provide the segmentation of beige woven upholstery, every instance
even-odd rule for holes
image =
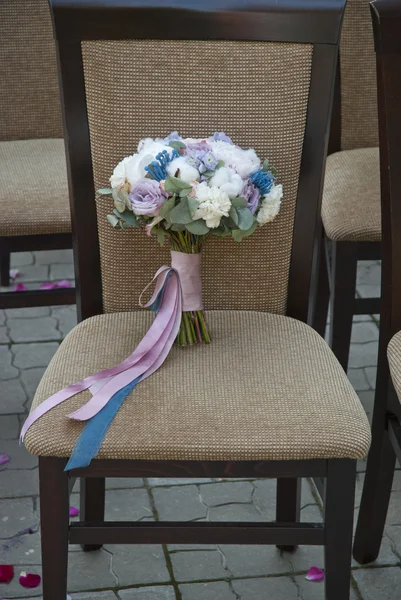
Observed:
[[[357,242],[368,241],[381,241],[381,209],[380,205],[379,152],[377,148],[366,148],[339,152],[331,155],[327,159],[322,208],[322,218],[327,236],[332,240]]]
[[[174,347],[162,368],[138,386],[128,397],[115,418],[103,443],[99,458],[181,460],[280,460],[326,458],[361,458],[367,453],[370,440],[370,429],[363,409],[348,379],[323,339],[305,324],[287,317],[247,311],[212,311],[207,314],[214,340],[210,346],[196,346],[185,349]],[[131,353],[151,323],[152,314],[135,312],[103,315],[89,319],[76,327],[67,337],[52,360],[39,386],[33,404],[33,408],[59,389],[101,369],[115,365]],[[33,453],[44,456],[69,456],[83,425],[67,419],[66,415],[90,398],[90,392],[83,392],[46,414],[32,426],[26,435],[26,447]]]
[[[261,310],[284,314],[286,309],[287,289],[295,206],[309,92],[312,49],[310,45],[227,41],[170,41],[137,40],[126,42],[84,42],[83,52],[96,189],[105,187],[116,163],[134,151],[139,140],[146,136],[163,136],[177,128],[182,135],[197,137],[225,130],[239,146],[255,148],[258,153],[277,166],[284,193],[283,207],[277,219],[240,244],[230,240],[208,239],[203,252],[203,269],[204,303],[210,309],[238,309]],[[123,311],[136,307],[138,295],[160,265],[169,260],[168,247],[161,251],[155,239],[149,240],[140,230],[114,231],[104,218],[112,203],[103,199],[98,203],[104,308],[105,312]],[[202,69],[198,61],[202,55]]]
[[[401,331],[396,334],[392,338],[389,343],[387,352],[392,380],[399,399],[401,403]]]
[[[71,231],[71,224],[68,195],[64,141],[60,139],[39,139],[10,142],[0,142],[0,236],[8,236],[62,233]]]
[[[62,136],[62,128],[55,46],[52,29],[48,0],[0,0],[0,22],[1,26],[0,49],[0,141],[39,138],[57,138]]]

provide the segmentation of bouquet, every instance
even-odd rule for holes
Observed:
[[[253,149],[241,149],[226,134],[217,132],[207,138],[182,138],[176,131],[164,138],[146,138],[140,141],[136,153],[123,159],[115,168],[110,180],[111,188],[97,191],[103,195],[112,195],[115,209],[107,217],[111,225],[118,229],[141,227],[148,236],[154,235],[162,246],[169,237],[172,260],[172,267],[179,275],[182,294],[182,316],[177,341],[180,346],[197,343],[210,343],[211,337],[204,315],[201,295],[200,256],[203,244],[208,236],[231,237],[238,242],[253,234],[257,227],[272,221],[279,212],[283,193],[281,184],[276,184],[276,170],[266,161],[262,162]]]

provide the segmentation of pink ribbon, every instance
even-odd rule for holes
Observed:
[[[171,250],[171,267],[176,270],[179,276],[182,290],[183,302],[183,312],[203,310],[202,297],[202,286],[200,273],[201,257],[201,253],[193,254],[188,254]]]

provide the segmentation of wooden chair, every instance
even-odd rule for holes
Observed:
[[[242,244],[210,238],[203,251],[204,299],[213,336],[213,344],[183,350],[175,346],[161,369],[139,386],[122,406],[106,436],[99,455],[89,467],[65,474],[64,467],[83,425],[65,416],[88,399],[88,392],[77,395],[39,419],[26,433],[27,450],[39,456],[44,600],[65,600],[68,542],[83,544],[85,549],[94,549],[105,543],[191,543],[272,544],[291,550],[298,544],[325,545],[326,600],[348,600],[356,459],[365,455],[370,443],[370,427],[356,394],[324,340],[306,324],[311,284],[311,268],[318,217],[343,1],[255,0],[250,11],[248,1],[238,0],[229,11],[225,0],[206,0],[194,11],[192,2],[104,0],[52,0],[63,92],[76,265],[80,282],[78,305],[82,321],[64,340],[41,381],[33,403],[34,408],[55,391],[128,355],[147,331],[153,317],[147,312],[137,312],[137,296],[159,266],[169,260],[167,248],[161,249],[138,230],[114,231],[105,220],[111,201],[95,197],[95,189],[106,184],[114,165],[145,135],[161,135],[176,128],[189,137],[225,129],[239,144],[253,147],[277,165],[286,195],[280,217]],[[277,523],[188,523],[178,522],[104,523],[104,477],[238,477],[251,476],[277,478]],[[301,477],[323,479],[325,490],[324,524],[299,523]],[[68,525],[68,494],[75,477],[83,477],[81,523]]]
[[[72,243],[66,167],[57,72],[56,55],[49,8],[47,0],[1,0],[0,5],[1,39],[0,48],[1,79],[0,94],[0,286],[10,286],[10,253],[15,252],[72,248]],[[0,308],[12,308],[75,303],[75,289],[57,289],[52,291],[39,290],[0,292]]]
[[[382,263],[382,311],[379,343],[378,380],[379,387],[375,397],[372,428],[373,439],[368,461],[354,545],[354,557],[361,563],[373,561],[379,553],[391,491],[396,457],[401,461],[400,391],[401,355],[400,351],[401,327],[401,242],[400,238],[401,220],[401,173],[400,169],[401,151],[401,42],[399,33],[401,29],[401,7],[398,1],[381,0],[372,3],[372,10],[377,58],[380,153],[383,258]],[[397,397],[389,373],[389,364]],[[388,360],[385,354],[388,349]]]
[[[325,335],[328,307],[330,302],[329,344],[342,366],[347,371],[353,318],[354,314],[376,314],[380,312],[380,298],[356,298],[357,263],[361,260],[377,260],[381,258],[381,234],[376,79],[374,47],[369,5],[369,0],[348,0],[345,12],[339,52],[339,62],[322,204],[323,239],[318,277],[316,304],[312,325],[316,330]]]

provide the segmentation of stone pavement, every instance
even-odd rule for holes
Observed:
[[[74,600],[260,600],[268,597],[274,600],[323,600],[323,584],[305,581],[305,575],[311,565],[323,566],[322,549],[300,547],[296,553],[281,553],[273,547],[207,546],[198,547],[170,545],[166,546],[107,546],[95,553],[83,553],[78,546],[70,549],[68,589]],[[18,432],[41,376],[63,337],[76,323],[74,307],[56,307],[0,311],[0,452],[8,452],[11,462],[0,469],[0,564],[14,564],[16,575],[12,583],[0,586],[0,598],[40,598],[41,587],[28,591],[18,584],[19,571],[41,573],[40,540],[37,530],[39,517],[37,460],[18,445]],[[116,479],[107,481],[106,513],[109,519],[136,520],[260,520],[274,520],[275,482],[271,480],[238,480],[234,481],[141,479],[133,480]],[[396,475],[386,531],[379,560],[366,567],[353,564],[352,600],[399,600],[401,584],[401,470]],[[360,316],[355,319],[349,376],[368,414],[372,412],[378,333],[377,318]],[[22,271],[19,280],[33,286],[42,281],[73,278],[70,251],[43,253],[23,253],[13,256],[13,265]],[[380,265],[376,263],[361,263],[358,280],[358,293],[365,296],[378,293]],[[302,516],[304,520],[321,520],[321,504],[311,482],[303,481]],[[365,464],[360,460],[357,485],[356,508],[361,494]],[[76,489],[70,499],[73,506],[80,505]]]

